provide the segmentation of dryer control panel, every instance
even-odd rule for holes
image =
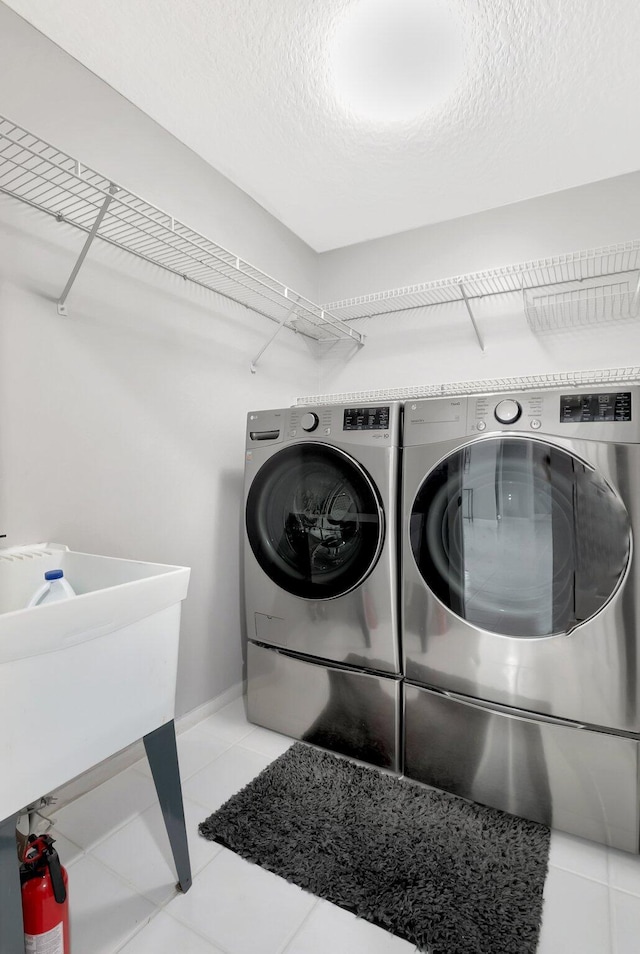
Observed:
[[[509,432],[557,436],[627,443],[640,443],[640,423],[635,408],[640,400],[640,386],[614,385],[602,388],[594,387],[579,391],[553,389],[518,393],[493,393],[453,397],[431,398],[405,403],[404,428],[404,442],[406,446],[452,440],[466,436],[470,437]]]
[[[616,391],[612,392],[603,392],[560,395],[560,419],[561,423],[588,422],[631,421],[631,391]]]

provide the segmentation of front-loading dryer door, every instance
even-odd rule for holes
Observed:
[[[408,679],[536,711],[597,722],[592,716],[607,711],[591,704],[603,691],[602,667],[620,668],[613,614],[605,621],[606,609],[621,585],[631,557],[631,528],[628,513],[620,497],[596,470],[566,450],[541,440],[513,437],[493,437],[469,443],[442,459],[426,476],[416,491],[408,516],[408,557],[428,595],[426,602],[412,581],[412,569],[405,573],[405,645]]]
[[[309,600],[328,600],[344,595],[358,586],[370,574],[380,555],[385,533],[384,513],[376,490],[366,471],[351,457],[335,447],[312,442],[291,445],[273,455],[262,466],[252,481],[246,504],[246,527],[249,544],[261,568],[279,588],[297,597]]]

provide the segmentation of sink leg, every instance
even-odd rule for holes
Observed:
[[[19,866],[16,843],[16,826],[19,815],[15,814],[0,822],[0,951],[4,954],[24,954],[24,937]]]
[[[181,785],[178,763],[174,720],[144,736],[143,741],[154,781],[176,867],[179,888],[184,892],[188,890],[192,882]]]

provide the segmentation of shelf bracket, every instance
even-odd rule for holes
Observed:
[[[102,205],[90,230],[82,250],[60,297],[57,304],[57,311],[60,316],[67,317],[68,313],[65,302],[92,243],[96,235],[113,197],[117,191],[119,191],[118,187],[112,183]]]
[[[469,299],[466,293],[463,283],[459,281],[458,285],[476,335],[481,351],[485,353],[485,346],[474,316]]]
[[[638,280],[631,304],[630,311],[631,317],[635,317],[640,303],[640,274]]]
[[[293,303],[289,309],[280,321],[277,327],[271,336],[257,354],[250,364],[250,369],[252,374],[256,374],[258,362],[264,353],[279,333],[286,323],[291,317],[295,311],[298,303]]]

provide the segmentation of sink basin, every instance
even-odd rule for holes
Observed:
[[[189,568],[132,561],[76,552],[56,543],[0,549],[0,816],[2,820],[174,718],[181,601],[186,597],[190,572]],[[30,608],[24,607],[43,580],[44,571],[60,567],[77,594],[75,598]]]

